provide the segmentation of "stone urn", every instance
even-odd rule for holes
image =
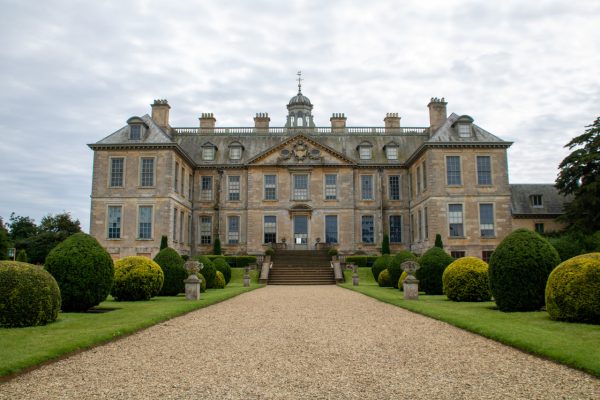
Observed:
[[[197,274],[203,266],[202,264],[197,261],[187,261],[184,265],[184,267],[189,274],[188,278],[184,280],[185,286],[185,294],[187,300],[200,300],[201,280],[198,278]]]
[[[401,268],[408,273],[403,283],[404,297],[405,300],[418,300],[418,288],[419,280],[417,280],[414,274],[421,267],[418,263],[414,261],[406,261],[401,264]]]

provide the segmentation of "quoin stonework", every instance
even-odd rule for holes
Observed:
[[[345,113],[334,113],[327,127],[315,126],[311,102],[298,84],[298,93],[289,100],[285,127],[271,127],[268,113],[256,113],[253,127],[218,127],[215,115],[202,112],[197,127],[172,127],[169,122],[170,106],[166,100],[154,100],[151,115],[129,117],[125,126],[89,147],[94,151],[94,158],[90,232],[116,258],[132,255],[154,256],[158,252],[161,236],[168,235],[169,245],[181,253],[190,255],[211,253],[213,241],[219,237],[225,254],[262,254],[269,244],[279,248],[306,249],[334,246],[344,255],[360,250],[368,253],[378,253],[385,233],[389,235],[392,251],[407,249],[419,254],[433,246],[436,233],[441,234],[446,250],[456,257],[467,255],[486,259],[505,236],[519,226],[541,231],[559,228],[554,219],[562,213],[563,200],[551,185],[509,185],[507,151],[511,144],[478,126],[470,115],[447,114],[447,103],[444,98],[431,98],[427,106],[430,124],[424,127],[403,127],[399,113],[387,113],[379,127],[350,127]]]

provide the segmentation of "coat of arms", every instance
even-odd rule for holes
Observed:
[[[302,141],[298,141],[294,146],[293,149],[293,153],[296,159],[300,161],[304,160],[307,157],[308,153],[308,148],[306,144]]]

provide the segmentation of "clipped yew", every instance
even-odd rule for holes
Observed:
[[[215,274],[214,285],[212,286],[216,289],[224,289],[226,285],[225,276],[221,273],[222,272],[217,270]]]
[[[221,256],[221,257],[214,258],[213,263],[217,271],[220,271],[223,275],[225,279],[225,283],[227,284],[230,282],[231,278],[231,268],[229,264],[224,257]]]
[[[45,268],[56,280],[60,288],[62,303],[62,311],[68,311],[82,312],[99,304],[106,299],[112,287],[114,278],[114,268],[112,259],[106,250],[91,236],[84,233],[78,233],[69,237],[58,245],[50,252],[45,261]]]
[[[384,270],[389,268],[393,260],[392,256],[388,254],[384,254],[384,255],[377,257],[373,263],[371,268],[374,279],[377,281],[380,273]],[[347,257],[346,262],[349,262]]]
[[[420,268],[416,273],[416,277],[419,281],[419,290],[426,292],[428,294],[443,294],[442,276],[446,267],[454,261],[454,259],[442,249],[438,247],[432,247],[424,253],[419,260]]]
[[[392,286],[390,280],[390,275],[388,269],[383,269],[385,270],[381,271],[378,277],[378,285],[381,287],[388,287]]]
[[[183,259],[176,251],[168,246],[160,251],[155,257],[154,260],[162,269],[164,276],[164,281],[159,295],[166,296],[173,296],[185,291],[185,286],[184,281],[188,275],[184,268],[185,261]]]
[[[538,310],[545,304],[545,289],[549,274],[560,261],[558,253],[548,241],[535,232],[524,229],[518,229],[506,237],[493,252],[489,264],[489,278],[491,292],[498,307],[502,311],[531,311]]]
[[[488,264],[479,258],[473,257],[463,257],[454,261],[444,270],[442,278],[443,284],[443,292],[450,300],[467,302],[488,301],[492,297],[489,289]]]
[[[22,327],[44,325],[56,320],[61,306],[61,297],[59,287],[53,276],[41,267],[19,261],[0,261],[0,327]]]
[[[546,307],[551,319],[567,321],[600,324],[600,253],[590,253],[574,257],[561,263],[553,270],[549,276],[545,291],[545,297]]]
[[[388,268],[390,275],[390,280],[394,288],[401,288],[402,285],[398,286],[399,279],[403,272],[401,268],[401,264],[406,261],[417,261],[417,257],[411,252],[406,250],[403,250],[394,255],[393,260]]]

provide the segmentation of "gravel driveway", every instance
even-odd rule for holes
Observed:
[[[0,385],[0,399],[213,399],[404,399],[600,399],[600,379],[521,352],[473,334],[335,286],[269,286],[152,327],[139,333],[43,367]]]

